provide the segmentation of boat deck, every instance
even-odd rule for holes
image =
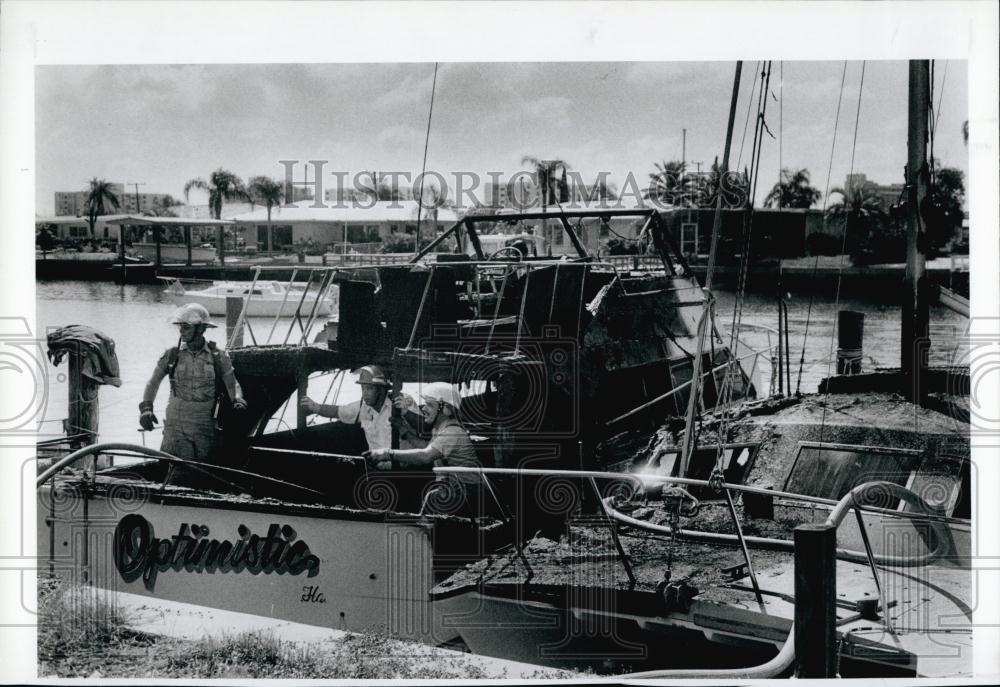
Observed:
[[[577,620],[606,625],[609,621],[634,623],[645,631],[667,635],[680,629],[699,631],[711,641],[726,643],[770,643],[776,651],[788,636],[794,615],[794,573],[792,552],[751,549],[751,557],[763,599],[759,605],[739,546],[677,540],[669,567],[670,543],[664,538],[621,536],[621,540],[637,582],[631,589],[624,564],[615,551],[608,527],[572,527],[570,537],[557,541],[533,538],[523,549],[524,560],[514,552],[482,560],[436,587],[431,596],[444,602],[467,593],[490,617],[478,619],[485,625],[501,616],[510,623],[526,603],[540,602],[543,607],[568,609]],[[868,565],[840,560],[837,565],[838,635],[842,642],[841,653],[858,661],[909,670],[926,677],[951,677],[972,675],[972,611],[967,600],[972,581],[971,570],[947,564],[908,568],[876,566],[888,605],[889,629],[881,609],[874,615],[864,606],[879,598],[878,589]],[[666,604],[659,588],[669,568],[669,581],[692,587],[690,603]],[[530,580],[523,560],[531,567]]]

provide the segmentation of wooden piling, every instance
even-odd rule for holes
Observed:
[[[799,526],[794,529],[794,567],[795,597],[794,635],[796,663],[796,676],[800,678],[832,678],[836,676],[837,653],[836,632],[836,528],[826,524],[812,523]]]
[[[243,298],[235,296],[228,296],[226,299],[226,338],[229,348],[237,348],[243,346],[243,335],[244,327],[242,322],[240,322],[240,316],[243,306]]]
[[[153,225],[153,232],[155,244],[155,264],[158,269],[162,266],[161,244],[162,242],[162,228],[158,225]]]
[[[863,342],[864,313],[842,309],[838,314],[837,330],[838,334],[837,365],[837,374],[860,374],[862,370]]]
[[[67,435],[85,435],[79,442],[80,446],[93,445],[97,440],[99,421],[99,383],[83,374],[84,350],[83,345],[77,342],[68,356],[68,417],[66,431]],[[94,470],[95,464],[95,456],[88,456],[81,460],[79,466],[85,470]],[[106,466],[103,461],[96,464],[98,468]]]

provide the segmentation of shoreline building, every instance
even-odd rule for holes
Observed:
[[[171,194],[161,193],[131,193],[127,191],[123,183],[113,183],[109,185],[112,191],[119,199],[120,207],[115,211],[121,214],[139,214],[156,209],[178,206],[178,202]],[[54,212],[56,216],[86,216],[86,204],[89,193],[86,189],[79,191],[55,191],[54,196]]]
[[[247,245],[257,244],[259,250],[267,250],[267,234],[270,227],[272,251],[280,251],[307,243],[336,252],[378,253],[382,243],[393,235],[416,233],[419,202],[413,200],[373,201],[365,202],[319,207],[300,204],[296,207],[285,206],[272,208],[270,226],[267,219],[267,209],[258,205],[253,211],[227,216],[243,229],[256,229],[256,234],[246,232]],[[424,241],[432,238],[458,221],[455,211],[446,207],[434,209],[423,208],[420,212],[421,234]]]

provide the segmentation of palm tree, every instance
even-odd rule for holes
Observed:
[[[438,210],[448,205],[447,197],[436,184],[429,184],[420,190],[419,207],[420,212],[426,211],[432,227],[431,236],[436,235],[437,227]],[[421,245],[421,229],[419,221],[418,224],[415,242],[415,250],[419,252]]]
[[[280,206],[284,196],[284,189],[282,184],[265,176],[256,176],[249,179],[248,190],[251,203],[258,202],[264,205],[267,212],[267,250],[269,254],[273,251],[272,229],[271,224],[272,207]]]
[[[851,254],[855,265],[879,260],[879,256],[884,256],[895,250],[892,246],[897,234],[884,208],[876,184],[867,181],[861,184],[831,189],[829,198],[838,197],[835,202],[828,204],[826,212],[828,217],[843,222],[843,229],[850,238]]]
[[[113,189],[113,185],[104,179],[95,177],[90,180],[85,203],[88,224],[91,238],[96,238],[95,227],[98,216],[108,214],[107,209],[119,210],[120,204],[119,198]]]
[[[243,200],[249,200],[249,195],[240,177],[226,170],[219,168],[211,174],[208,182],[199,177],[188,181],[184,187],[185,200],[189,198],[190,189],[199,189],[209,192],[209,206],[213,219],[221,219],[221,214],[224,201]]]
[[[649,174],[650,185],[643,193],[644,198],[658,200],[671,205],[680,206],[687,206],[693,202],[690,191],[692,186],[690,177],[686,173],[686,164],[680,161],[674,160],[654,164],[656,171]]]
[[[780,178],[764,200],[764,207],[793,208],[807,209],[820,199],[822,194],[820,190],[810,185],[810,176],[807,169],[801,169],[794,172],[786,167],[781,170]]]
[[[569,201],[569,190],[567,180],[568,163],[560,159],[544,160],[531,156],[523,156],[521,165],[529,165],[534,169],[541,207],[543,211],[547,209],[548,205]],[[551,243],[551,238],[548,234],[546,219],[542,219],[542,237]],[[561,171],[561,179],[557,177]]]
[[[700,175],[694,182],[696,186],[695,193],[697,207],[715,209],[721,188],[723,208],[734,208],[738,209],[747,207],[750,202],[750,189],[747,171],[741,172],[730,171],[723,175],[717,157],[713,162],[707,175]]]

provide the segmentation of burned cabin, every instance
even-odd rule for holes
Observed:
[[[337,335],[325,342],[299,346],[256,346],[232,350],[233,361],[251,410],[228,425],[224,450],[235,463],[243,463],[248,443],[358,455],[366,446],[357,427],[329,425],[308,427],[300,415],[298,427],[269,435],[264,431],[268,419],[305,388],[310,375],[349,370],[372,363],[385,367],[395,384],[440,381],[459,384],[463,394],[461,421],[475,438],[483,465],[586,468],[601,466],[595,446],[630,427],[651,428],[668,417],[685,414],[697,340],[697,326],[707,301],[661,217],[655,210],[606,210],[598,212],[537,212],[503,217],[504,221],[539,220],[557,224],[579,253],[575,258],[536,257],[510,246],[485,256],[476,227],[497,217],[467,217],[429,245],[410,264],[330,270],[326,278],[340,287]],[[589,254],[578,233],[591,223],[624,217],[636,220],[637,242],[661,260],[657,270],[627,270]],[[729,354],[712,322],[701,365],[704,376],[703,406],[714,407],[725,383],[733,385],[726,396],[735,400],[755,394],[750,377],[739,365],[727,365]],[[461,252],[436,254],[436,261],[427,259],[436,245],[451,238]]]

